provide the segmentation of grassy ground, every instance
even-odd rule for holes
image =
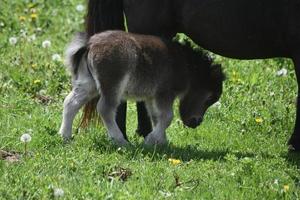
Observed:
[[[20,156],[15,158],[17,162],[12,162],[13,156],[0,159],[0,199],[45,199],[54,198],[58,188],[63,190],[65,199],[238,199],[300,199],[300,189],[299,157],[288,153],[286,143],[292,132],[295,114],[296,83],[292,63],[288,60],[277,59],[273,60],[239,61],[216,57],[217,62],[222,63],[227,75],[220,107],[210,108],[201,127],[194,130],[185,128],[176,116],[168,132],[170,143],[169,147],[158,149],[142,149],[142,139],[134,134],[136,127],[136,116],[134,104],[129,104],[128,133],[134,147],[125,149],[112,146],[107,137],[104,128],[92,126],[85,130],[79,130],[71,144],[64,144],[57,133],[60,124],[63,100],[70,89],[70,79],[57,55],[52,58],[55,53],[62,57],[65,45],[75,31],[82,29],[84,12],[76,5],[85,4],[83,0],[48,1],[44,0],[27,1],[11,0],[1,0],[0,8],[0,149],[11,153],[20,152]],[[24,146],[20,140],[20,136],[28,131],[31,135],[33,140],[28,144],[29,156],[23,156]],[[276,72],[282,68],[287,68],[287,76],[277,76]],[[52,45],[47,48],[41,47],[44,40],[49,40]],[[17,37],[17,44],[11,45],[14,41],[11,37]]]

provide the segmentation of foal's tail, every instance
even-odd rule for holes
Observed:
[[[89,37],[95,34],[96,33],[107,30],[125,30],[124,20],[123,9],[123,0],[88,0],[88,10],[85,23],[86,25],[86,31]]]
[[[86,19],[85,21],[87,37],[88,38],[97,33],[107,30],[125,30],[123,10],[123,0],[88,0],[88,9]],[[100,121],[99,116],[96,111],[96,107],[99,97],[97,97],[86,104],[83,110],[83,113],[80,125],[82,127],[87,127],[91,121]]]
[[[88,50],[87,46],[88,38],[87,34],[82,32],[78,32],[80,33],[77,33],[68,46],[65,53],[65,65],[68,69],[72,75],[73,78],[76,77],[82,59],[87,59],[87,55],[86,55]],[[94,119],[99,118],[96,111],[96,106],[99,99],[99,97],[96,97],[86,104],[83,110],[83,113],[81,118],[80,127],[87,127],[90,122]]]
[[[84,55],[87,51],[87,44],[88,38],[86,34],[87,33],[80,32],[78,33],[77,33],[68,46],[65,53],[65,65],[71,73],[73,77],[76,75],[80,64],[80,62],[83,58]]]

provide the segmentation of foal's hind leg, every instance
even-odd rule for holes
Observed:
[[[163,145],[167,143],[167,139],[165,130],[169,127],[173,118],[173,109],[172,107],[174,98],[167,97],[169,98],[164,99],[164,98],[154,100],[151,106],[147,106],[147,108],[151,108],[152,109],[148,112],[151,113],[154,125],[153,131],[145,138],[145,144],[148,145]]]
[[[292,150],[300,152],[300,50],[295,56],[293,59],[293,60],[295,67],[296,74],[298,86],[297,106],[296,119],[296,121],[293,135],[291,137],[288,142],[290,150]]]
[[[118,145],[123,146],[128,144],[128,142],[124,137],[115,120],[117,109],[119,102],[117,98],[109,97],[105,96],[107,95],[101,95],[100,99],[97,105],[97,110],[101,116],[103,121],[105,125],[108,130],[109,137]]]
[[[73,121],[76,115],[82,106],[95,97],[97,91],[93,82],[87,82],[89,83],[79,84],[74,86],[71,92],[65,99],[64,101],[63,118],[59,133],[60,133],[65,140],[70,139],[72,136],[72,127]]]

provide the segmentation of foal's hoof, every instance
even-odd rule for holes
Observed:
[[[163,146],[167,144],[167,139],[165,138],[156,137],[154,134],[149,134],[145,139],[144,144],[147,146],[154,146],[156,145]]]
[[[73,139],[72,135],[68,135],[60,133],[58,133],[62,138],[64,143],[68,143],[69,142]]]
[[[120,139],[112,138],[112,142],[117,146],[122,147],[130,146],[130,144],[127,140],[123,139]]]

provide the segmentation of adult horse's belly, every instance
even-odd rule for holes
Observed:
[[[182,10],[181,15],[182,30],[187,34],[198,44],[204,48],[221,55],[234,58],[245,59],[250,59],[276,57],[288,57],[289,55],[287,40],[288,34],[288,26],[286,14],[287,10],[286,0],[185,0],[185,5]]]

